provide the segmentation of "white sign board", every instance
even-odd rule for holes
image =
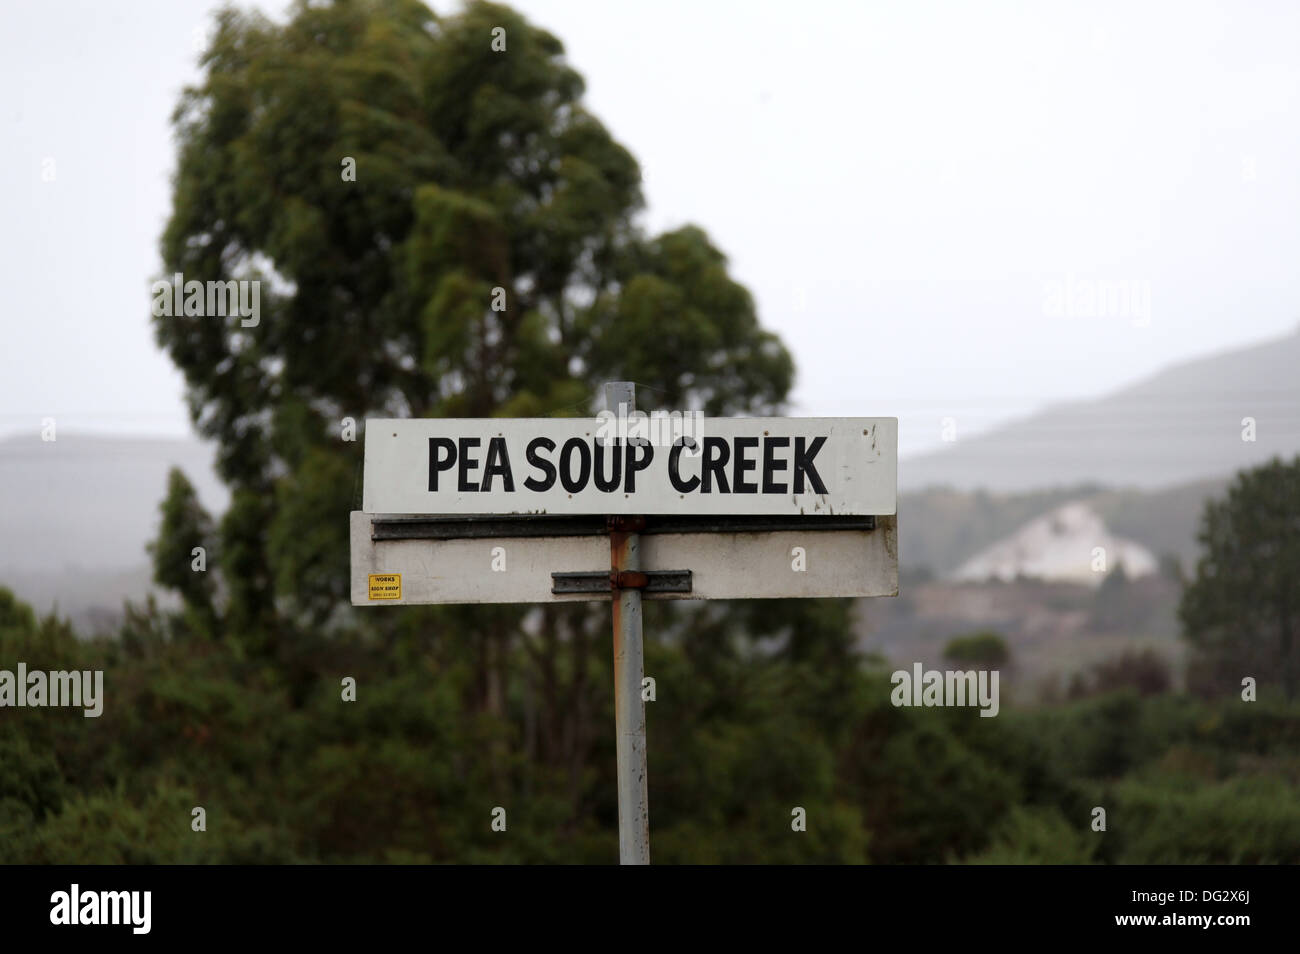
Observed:
[[[366,421],[363,510],[371,514],[464,514],[895,515],[897,476],[897,418],[662,418],[617,419],[611,416],[594,419],[373,419]]]
[[[443,603],[543,603],[610,599],[609,595],[553,594],[553,573],[607,571],[612,557],[608,535],[552,537],[504,537],[449,539],[375,539],[374,524],[387,518],[355,511],[351,515],[351,600],[357,607]],[[710,599],[896,596],[898,589],[896,517],[877,517],[874,530],[789,530],[747,533],[717,532],[646,533],[639,536],[640,564],[646,570],[691,570],[690,593],[644,593],[644,599]]]

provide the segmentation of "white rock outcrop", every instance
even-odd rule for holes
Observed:
[[[1099,585],[1106,575],[1122,563],[1127,577],[1137,577],[1157,572],[1158,565],[1155,556],[1141,544],[1115,536],[1106,526],[1103,520],[1086,502],[1074,501],[1027,523],[1010,536],[998,541],[965,562],[951,576],[960,582],[977,582],[995,579],[1009,581],[1021,576],[1052,581],[1063,581]],[[1104,573],[1100,568],[1098,547],[1104,551]]]

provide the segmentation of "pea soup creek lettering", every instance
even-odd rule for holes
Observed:
[[[892,418],[702,418],[691,433],[672,433],[659,439],[640,433],[614,434],[599,419],[583,418],[519,419],[451,419],[368,419],[366,423],[363,512],[396,515],[550,514],[631,514],[811,516],[890,515],[896,514],[897,472],[897,420]]]
[[[735,436],[729,439],[720,437],[682,438],[658,452],[668,452],[667,478],[678,494],[749,494],[828,493],[815,460],[827,437]],[[526,443],[525,454],[528,471],[520,483],[530,492],[545,493],[559,483],[570,495],[581,492],[591,485],[603,493],[636,493],[636,476],[649,467],[658,449],[648,441],[569,438],[561,445],[547,436],[537,436]],[[428,442],[428,491],[438,492],[440,479],[450,479],[454,470],[457,492],[516,492],[516,477],[505,437],[489,437],[484,454],[481,437],[429,437]]]

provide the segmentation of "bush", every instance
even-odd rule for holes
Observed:
[[[948,643],[943,653],[945,659],[955,664],[993,667],[1005,664],[1011,656],[1004,638],[995,632],[983,631],[963,637],[955,638]]]

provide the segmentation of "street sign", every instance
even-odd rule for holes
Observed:
[[[520,536],[529,521],[551,518],[516,518],[491,524],[424,521],[415,516],[391,517],[355,512],[351,514],[352,603],[358,607],[446,603],[543,603],[610,599],[610,592],[556,592],[553,574],[592,572],[610,566],[610,540],[603,520],[553,528],[569,536]],[[741,531],[718,520],[719,529],[692,529],[687,521],[659,522],[650,516],[640,535],[641,566],[652,571],[688,570],[692,586],[688,592],[645,590],[645,599],[713,599],[894,596],[898,591],[896,517],[888,516],[853,524],[840,518],[801,518],[806,528],[763,530],[758,522]],[[771,525],[791,527],[798,521],[788,521]]]
[[[896,513],[897,418],[659,418],[640,416],[631,422],[611,416],[593,419],[373,419],[366,422],[363,511],[373,514],[461,514],[892,515]]]
[[[350,516],[351,600],[356,607],[452,603],[538,603],[596,600],[611,601],[620,860],[627,865],[650,862],[645,709],[640,693],[644,671],[642,599],[712,599],[893,596],[897,594],[897,418],[711,418],[636,413],[634,382],[605,384],[607,410],[595,419],[375,419],[366,421],[363,510]]]

